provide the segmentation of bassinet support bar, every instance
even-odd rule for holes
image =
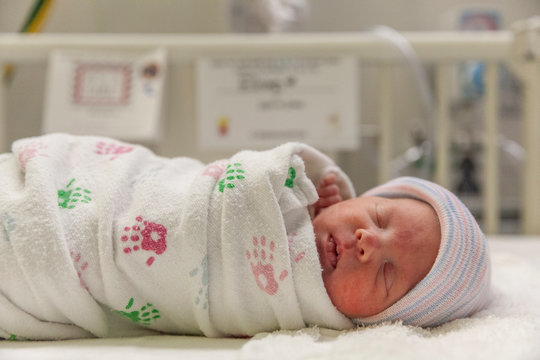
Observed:
[[[523,231],[528,234],[540,234],[540,187],[534,183],[540,174],[540,142],[534,140],[540,133],[540,84],[540,61],[516,53],[516,34],[509,31],[493,32],[410,32],[402,34],[408,41],[421,61],[435,65],[435,85],[437,104],[435,127],[437,169],[434,180],[445,186],[449,186],[451,117],[450,110],[450,73],[452,66],[463,60],[478,60],[486,62],[485,82],[486,86],[485,107],[485,124],[483,189],[484,229],[485,233],[497,233],[499,229],[499,195],[497,146],[498,120],[498,93],[497,66],[501,63],[512,64],[525,83],[524,116],[524,144],[527,154],[523,177],[522,201]],[[0,65],[11,62],[18,63],[46,62],[52,49],[132,51],[146,51],[161,47],[167,50],[170,62],[191,62],[198,58],[206,56],[243,56],[314,55],[335,54],[355,56],[359,61],[380,67],[379,106],[380,124],[380,155],[379,180],[384,181],[391,177],[390,161],[392,157],[392,133],[396,119],[392,119],[391,111],[393,99],[391,65],[402,61],[401,55],[388,41],[373,33],[320,33],[316,34],[256,35],[170,35],[22,34],[0,34]],[[0,86],[0,149],[7,149],[5,131],[7,124],[4,99],[5,89]]]

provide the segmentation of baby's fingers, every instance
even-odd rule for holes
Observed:
[[[321,180],[320,183],[320,187],[324,187],[333,184],[335,184],[337,180],[337,176],[335,173],[331,172],[325,174]]]
[[[317,202],[313,206],[315,212],[315,216],[325,209],[333,205],[342,201],[342,199],[339,186],[336,184],[337,180],[337,175],[331,172],[326,174],[321,178],[317,191],[319,198]]]
[[[321,210],[335,204],[340,202],[342,200],[340,195],[339,194],[328,197],[322,197],[317,201],[316,205],[317,209]]]
[[[339,195],[340,193],[339,187],[335,184],[331,184],[319,188],[318,187],[317,192],[320,198],[330,197],[332,196]]]

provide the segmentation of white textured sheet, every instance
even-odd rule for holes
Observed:
[[[520,237],[492,237],[490,241],[493,257],[493,276],[495,292],[494,300],[488,309],[472,318],[455,321],[434,329],[429,330],[392,324],[387,324],[343,332],[313,328],[295,332],[277,332],[269,334],[260,334],[251,339],[212,339],[200,337],[174,336],[162,336],[116,339],[95,339],[49,342],[22,342],[0,341],[0,359],[96,359],[103,360],[124,358],[129,360],[146,359],[277,359],[281,358],[294,359],[434,359],[540,359],[540,277],[540,239]]]

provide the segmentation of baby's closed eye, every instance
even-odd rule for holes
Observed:
[[[387,225],[387,220],[384,206],[380,204],[376,204],[375,211],[375,221],[377,226],[382,229],[386,227]]]

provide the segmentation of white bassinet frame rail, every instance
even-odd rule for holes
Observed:
[[[515,32],[506,31],[490,32],[411,32],[402,34],[414,50],[420,61],[435,64],[437,109],[435,123],[436,155],[437,168],[434,180],[445,186],[449,186],[450,162],[450,76],[451,66],[465,60],[478,60],[486,62],[485,83],[486,87],[484,120],[485,124],[483,186],[484,232],[496,234],[499,230],[499,195],[497,142],[498,138],[498,77],[497,66],[502,63],[509,65],[519,76],[524,85],[523,144],[527,154],[524,168],[522,194],[522,231],[527,234],[540,234],[540,187],[535,182],[540,174],[540,142],[536,139],[540,133],[540,58],[531,50],[530,29],[522,28]],[[207,56],[247,56],[312,55],[335,54],[355,56],[359,61],[377,65],[380,69],[379,104],[380,150],[379,181],[387,180],[391,175],[389,166],[392,155],[392,132],[394,121],[391,110],[393,94],[389,66],[397,61],[402,61],[401,54],[388,41],[373,33],[313,34],[261,35],[134,35],[44,34],[36,35],[0,34],[0,64],[46,62],[51,51],[57,49],[146,51],[161,47],[166,49],[171,62],[190,61]],[[5,89],[0,85],[0,148],[6,148]]]

